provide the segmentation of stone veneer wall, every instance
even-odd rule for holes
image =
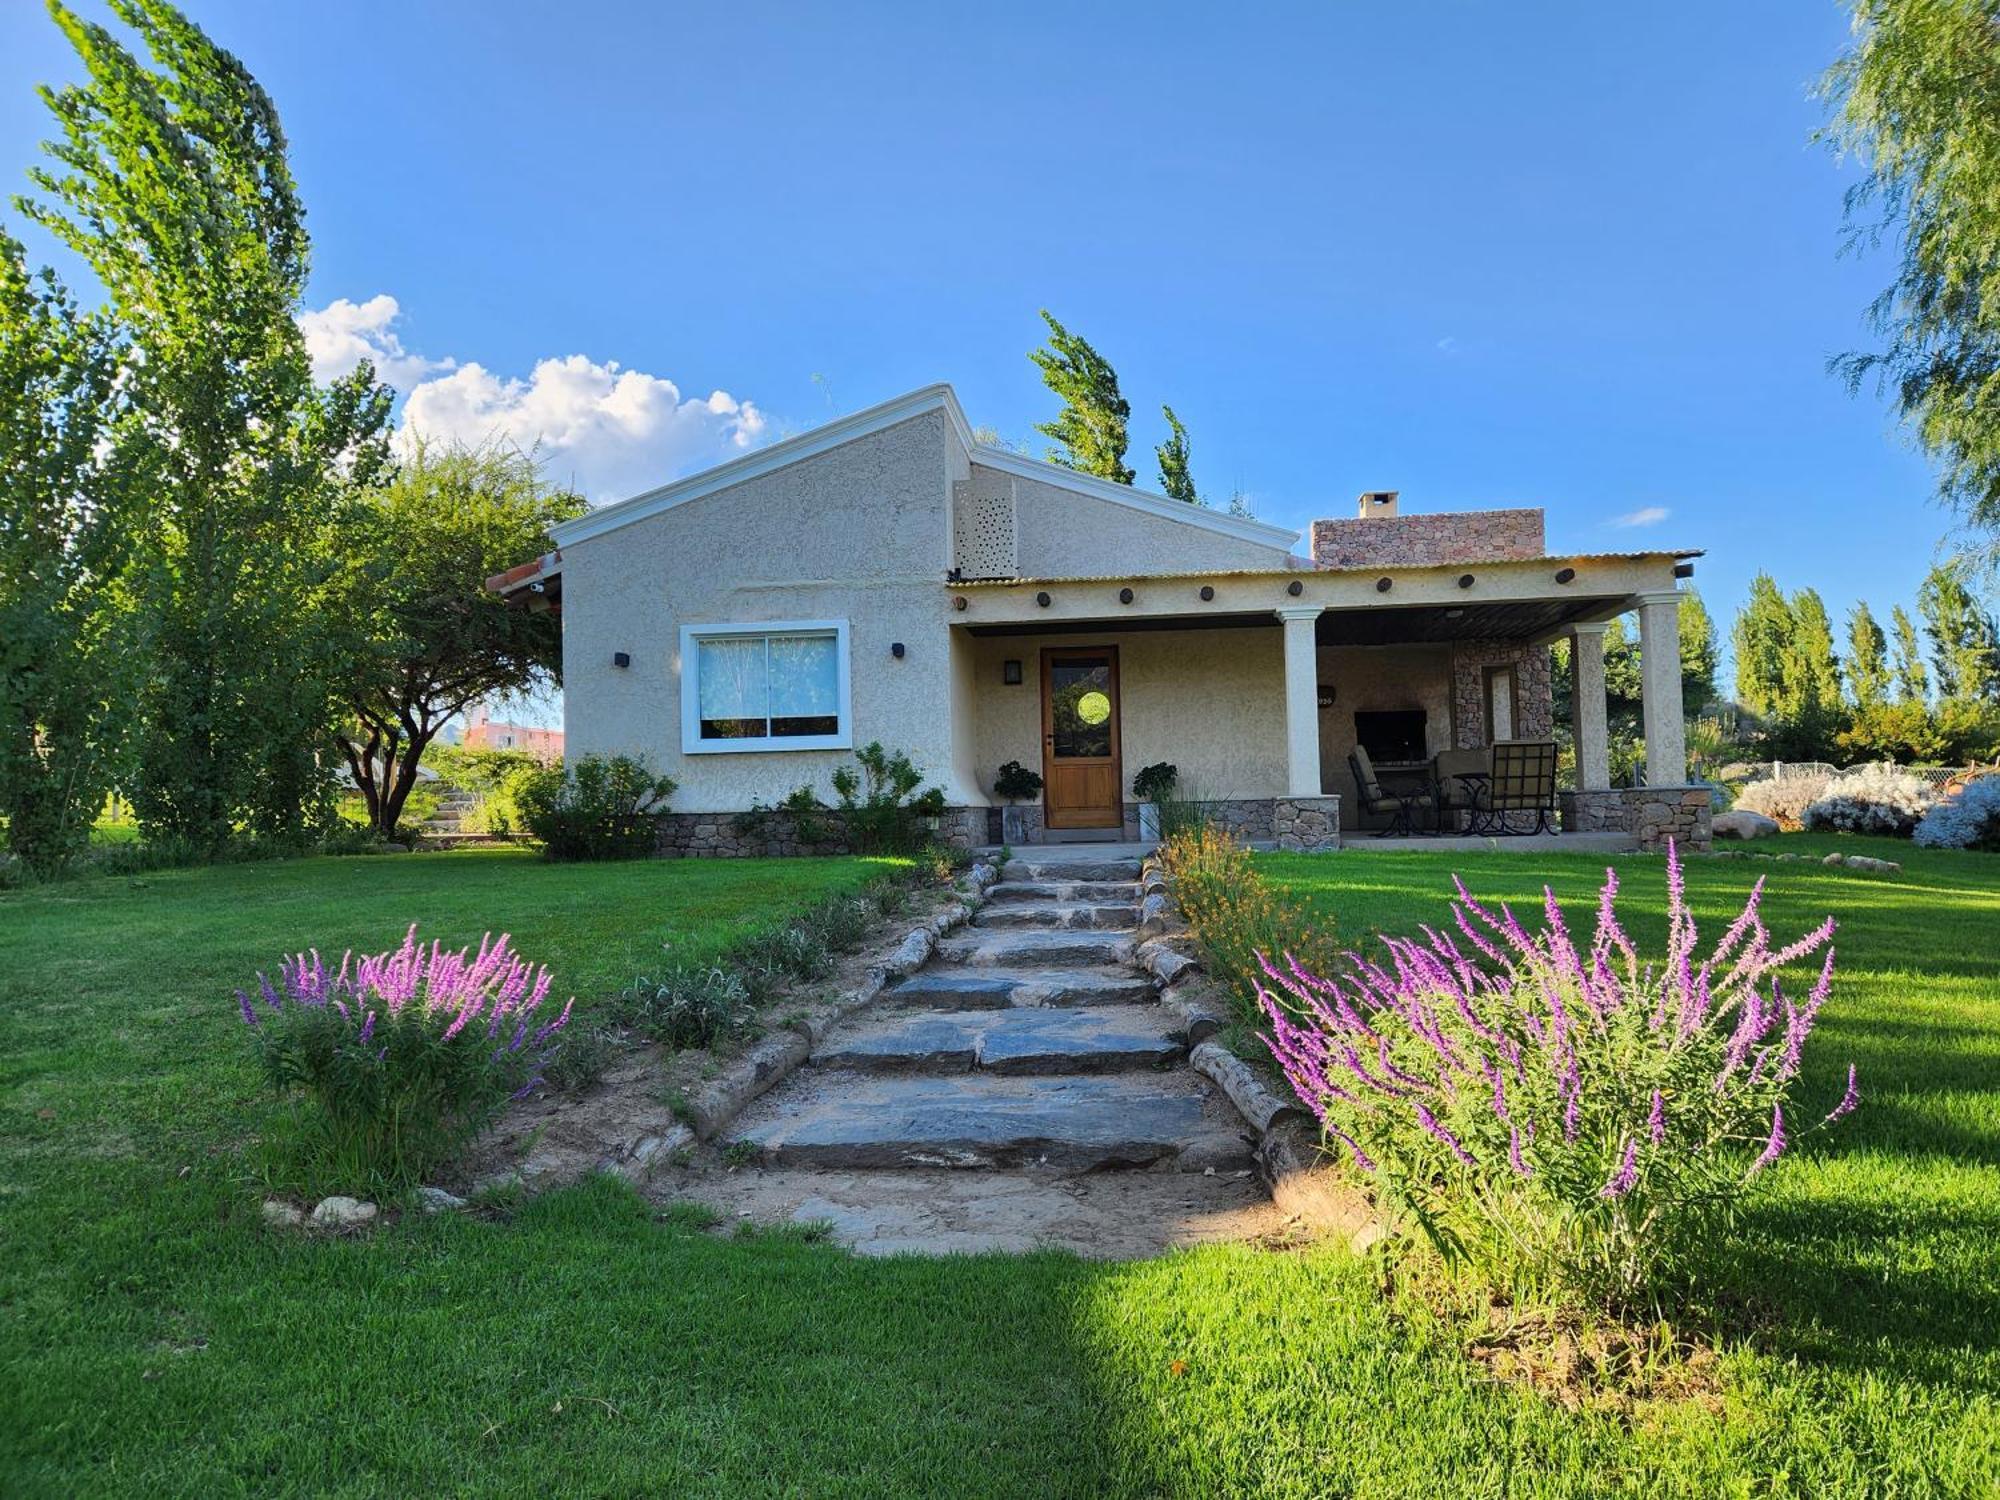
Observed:
[[[1339,795],[1312,798],[1283,798],[1275,800],[1273,828],[1278,848],[1290,852],[1314,853],[1338,849],[1341,843]]]
[[[1505,664],[1514,668],[1516,687],[1515,739],[1546,739],[1554,736],[1554,721],[1551,660],[1549,647],[1504,640],[1467,640],[1454,643],[1452,657],[1453,731],[1456,749],[1477,749],[1486,747],[1485,668]]]
[[[1585,791],[1564,790],[1558,794],[1563,832],[1624,832],[1636,835],[1643,850],[1662,850],[1671,837],[1682,848],[1705,850],[1712,846],[1712,793],[1705,787],[1644,787]]]
[[[1316,520],[1311,527],[1312,556],[1317,565],[1328,568],[1353,568],[1375,566],[1420,566],[1537,558],[1544,553],[1544,512],[1538,508],[1509,509],[1372,518]]]
[[[666,813],[655,819],[655,853],[657,857],[742,857],[850,854],[840,811],[830,810],[814,815],[830,836],[809,844],[799,839],[795,820],[790,814],[779,812],[746,815],[730,813]],[[983,807],[947,808],[940,818],[935,842],[954,848],[969,849],[987,844],[987,809]]]

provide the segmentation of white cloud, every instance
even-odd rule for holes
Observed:
[[[346,372],[364,357],[375,359],[380,375],[404,393],[399,441],[406,446],[416,437],[476,444],[500,441],[538,450],[552,481],[574,484],[594,501],[616,500],[651,488],[754,447],[766,437],[767,419],[755,405],[721,391],[685,398],[672,380],[576,354],[539,360],[526,379],[502,376],[475,362],[428,359],[406,352],[391,326],[400,313],[396,299],[382,294],[359,305],[343,300],[300,318],[319,379]]]
[[[1671,513],[1667,507],[1651,506],[1635,510],[1616,517],[1607,524],[1621,528],[1638,528],[1656,525],[1668,519]]]
[[[298,319],[311,360],[314,380],[324,383],[347,374],[365,359],[373,362],[378,378],[405,392],[426,376],[455,367],[451,359],[431,360],[408,353],[391,326],[401,314],[395,297],[382,293],[360,304],[338,298],[324,309],[303,312]]]

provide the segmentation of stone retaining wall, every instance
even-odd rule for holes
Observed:
[[[1340,797],[1335,795],[1313,798],[1282,798],[1275,802],[1273,831],[1279,849],[1291,852],[1313,853],[1338,849],[1340,845]]]
[[[852,853],[842,813],[836,808],[811,815],[824,837],[809,842],[800,838],[796,817],[788,813],[666,813],[655,819],[655,855],[662,858],[833,855]],[[951,848],[969,849],[987,844],[987,809],[983,807],[947,808],[939,819],[933,841]]]
[[[1643,850],[1662,850],[1670,838],[1684,849],[1701,850],[1711,848],[1713,803],[1710,789],[1703,787],[1645,787],[1582,791],[1564,790],[1558,794],[1564,832],[1622,832],[1634,834]]]

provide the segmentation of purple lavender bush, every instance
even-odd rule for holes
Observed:
[[[399,949],[357,958],[350,952],[331,970],[315,949],[283,960],[276,985],[260,972],[257,996],[237,991],[239,1010],[256,1037],[266,1074],[279,1094],[300,1096],[311,1105],[303,1147],[310,1174],[339,1186],[408,1187],[457,1154],[491,1124],[505,1104],[537,1085],[553,1039],[569,1021],[573,999],[552,1017],[543,1012],[553,976],[512,952],[506,934],[454,952],[420,944],[413,923]]]
[[[1578,950],[1552,893],[1546,892],[1542,928],[1531,934],[1507,907],[1489,911],[1458,881],[1454,932],[1422,928],[1422,939],[1384,938],[1386,965],[1351,954],[1337,977],[1264,960],[1260,1000],[1271,1029],[1263,1036],[1298,1094],[1322,1122],[1328,1144],[1370,1177],[1382,1207],[1400,1226],[1421,1234],[1450,1266],[1522,1295],[1627,1305],[1686,1268],[1707,1237],[1723,1228],[1796,1134],[1788,1108],[1805,1043],[1834,983],[1833,919],[1778,949],[1760,917],[1761,879],[1742,913],[1704,957],[1685,898],[1683,865],[1668,849],[1669,933],[1663,960],[1644,964],[1616,915],[1617,875],[1608,869],[1588,950]],[[1816,980],[1802,997],[1786,991],[1778,971],[1823,951]],[[1821,1125],[1852,1111],[1859,1095],[1851,1065],[1846,1094]]]

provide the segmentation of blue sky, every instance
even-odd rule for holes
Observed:
[[[1809,89],[1847,37],[1845,11],[1827,0],[1745,5],[880,6],[438,3],[303,5],[191,0],[193,15],[247,61],[279,102],[315,233],[315,347],[331,364],[363,347],[385,351],[417,414],[443,428],[543,436],[554,464],[606,499],[940,378],[954,382],[973,421],[1024,440],[1054,406],[1027,360],[1045,304],[1113,360],[1135,412],[1133,460],[1150,486],[1163,399],[1190,428],[1197,483],[1220,501],[1240,486],[1262,517],[1291,526],[1351,511],[1360,489],[1400,488],[1406,510],[1542,504],[1557,550],[1705,546],[1697,582],[1725,625],[1758,566],[1821,590],[1833,610],[1909,601],[1951,519],[1930,502],[1930,475],[1875,396],[1853,397],[1824,369],[1829,356],[1867,343],[1862,310],[1890,275],[1887,257],[1841,258],[1841,195],[1854,173],[1809,139],[1822,114]],[[33,84],[70,76],[74,63],[37,5],[0,9],[0,158],[16,181],[47,127]]]

